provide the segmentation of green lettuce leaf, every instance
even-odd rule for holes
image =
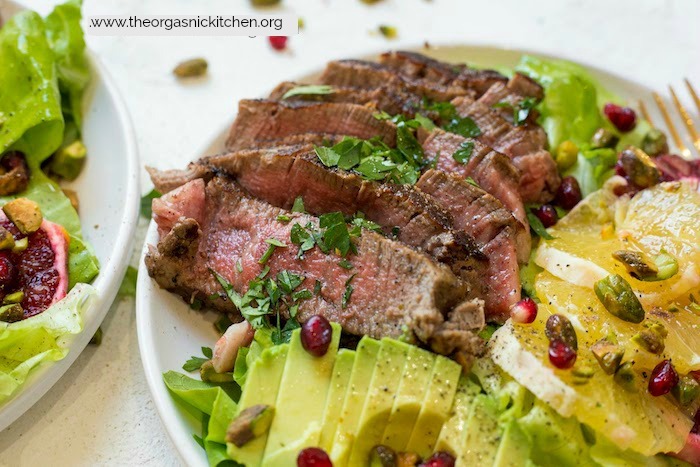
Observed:
[[[23,384],[32,369],[44,362],[61,360],[69,351],[63,345],[62,338],[67,335],[80,333],[83,328],[83,313],[88,307],[96,290],[88,284],[79,284],[70,291],[66,297],[40,314],[15,323],[0,322],[0,402],[4,401],[15,392],[18,387]]]
[[[580,148],[577,163],[563,175],[573,175],[578,179],[584,197],[602,187],[603,182],[612,175],[617,152],[628,145],[640,146],[644,136],[651,128],[648,122],[639,119],[636,128],[631,132],[622,134],[603,116],[602,109],[606,103],[625,104],[621,99],[604,88],[580,65],[561,60],[547,60],[525,55],[514,69],[539,82],[545,88],[545,97],[537,107],[540,114],[539,122],[546,131],[550,150],[554,151],[563,141],[570,140]],[[598,128],[604,128],[618,136],[620,140],[615,150],[592,150],[589,143]]]

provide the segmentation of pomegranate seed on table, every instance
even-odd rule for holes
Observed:
[[[541,206],[533,212],[542,223],[545,228],[555,225],[558,220],[558,215],[555,208],[552,205],[546,204]]]
[[[536,318],[538,310],[538,307],[536,302],[530,298],[524,298],[512,306],[510,310],[510,315],[514,323],[528,324],[532,323]]]
[[[326,354],[332,339],[332,327],[326,318],[320,315],[315,315],[303,324],[300,331],[301,343],[305,350],[315,356],[320,357]]]
[[[657,365],[651,372],[648,388],[650,394],[656,397],[664,395],[670,392],[679,382],[679,376],[675,369],[669,360],[664,360]]]
[[[455,467],[455,458],[447,452],[441,452],[434,453],[431,457],[421,463],[420,467]]]
[[[577,357],[576,351],[560,340],[554,340],[550,342],[548,351],[550,363],[559,369],[570,369],[574,364]]]
[[[556,202],[563,208],[569,210],[576,206],[582,199],[582,193],[578,182],[576,178],[572,176],[567,176],[563,178],[556,195]]]
[[[332,463],[327,453],[320,448],[310,447],[302,450],[297,457],[297,467],[332,467]]]
[[[634,129],[636,125],[636,114],[634,110],[628,107],[624,107],[611,103],[609,103],[604,106],[604,114],[617,129],[622,132],[628,132]]]
[[[287,44],[288,38],[287,36],[269,36],[268,39],[273,49],[280,51],[285,49]]]

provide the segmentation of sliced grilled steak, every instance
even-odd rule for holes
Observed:
[[[513,165],[509,158],[493,150],[474,139],[468,139],[461,136],[438,129],[434,129],[422,142],[425,157],[430,159],[438,157],[437,168],[449,173],[455,173],[464,178],[472,177],[480,187],[492,195],[504,204],[523,225],[528,226],[526,215],[522,200],[519,194],[519,185],[520,173]],[[463,143],[470,143],[474,144],[471,156],[467,162],[463,164],[454,159],[453,155]]]
[[[396,134],[394,125],[390,122],[373,118],[376,111],[370,107],[344,103],[324,103],[282,102],[266,100],[241,100],[239,106],[238,115],[230,131],[226,145],[228,149],[233,150],[254,147],[258,141],[276,140],[302,134],[311,133],[354,136],[365,139],[377,136],[390,146],[395,143]]]
[[[298,247],[291,242],[290,231],[295,224],[318,226],[318,220],[310,215],[289,212],[250,197],[235,182],[217,175],[206,184],[203,179],[194,180],[153,202],[153,209],[162,234],[157,247],[151,246],[145,260],[149,273],[161,287],[179,294],[187,301],[198,299],[208,305],[225,312],[236,312],[209,270],[215,270],[229,281],[237,292],[244,294],[250,281],[260,274],[264,266],[258,261],[269,246],[265,239],[274,238],[289,246],[276,248],[266,263],[270,278],[285,270],[305,277],[300,289],[314,290],[317,279],[323,284],[320,293],[300,302],[297,317],[302,323],[316,313],[338,323],[349,333],[376,337],[404,337],[413,338],[447,354],[457,351],[472,353],[478,348],[478,341],[471,329],[459,328],[460,323],[483,324],[479,302],[464,302],[465,292],[459,281],[447,268],[400,243],[366,230],[355,242],[357,253],[347,257],[354,267],[350,270],[340,267],[337,255],[323,253],[316,247],[306,252],[303,259],[297,259]],[[190,206],[174,224],[170,221],[186,197],[191,197],[196,210]],[[292,217],[290,222],[277,221],[280,214]],[[352,285],[352,294],[348,297],[348,285]],[[460,339],[453,339],[456,331]]]
[[[483,293],[488,320],[503,322],[509,317],[510,307],[519,300],[521,291],[518,262],[526,262],[529,256],[530,234],[498,200],[481,189],[470,184],[463,177],[438,170],[430,169],[422,176],[416,185],[423,191],[431,195],[452,215],[455,228],[472,233],[484,254],[488,259],[488,267],[482,279],[486,289]]]
[[[385,53],[380,56],[380,63],[406,77],[434,82],[446,86],[457,86],[474,92],[477,97],[482,95],[494,84],[498,82],[506,82],[507,78],[498,72],[491,70],[477,70],[469,68],[462,64],[452,64],[436,60],[415,52],[398,51]]]
[[[325,94],[295,95],[285,100],[289,101],[320,102],[352,103],[362,105],[370,104],[375,105],[378,110],[384,111],[392,115],[401,114],[412,111],[412,109],[406,108],[406,103],[410,101],[411,96],[407,95],[402,95],[388,87],[379,87],[372,89],[361,89],[352,87],[334,86],[331,94]],[[285,93],[299,86],[299,83],[289,82],[281,82],[271,93],[269,98],[273,100],[281,100]]]
[[[372,89],[383,87],[391,89],[403,96],[413,96],[406,104],[409,108],[419,109],[422,97],[441,102],[450,100],[458,96],[473,95],[472,92],[460,86],[445,86],[438,83],[403,76],[388,67],[372,62],[356,60],[342,60],[329,63],[320,78],[321,83],[335,86],[352,87],[363,89]]]
[[[543,129],[536,125],[526,123],[515,127],[489,105],[463,96],[452,100],[460,116],[472,118],[483,133],[478,138],[481,142],[508,156],[513,160],[513,164],[521,171],[522,176],[519,191],[525,203],[544,203],[552,200],[560,183],[560,179],[555,162],[546,149],[547,138]]]

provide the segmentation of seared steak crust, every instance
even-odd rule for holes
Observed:
[[[226,146],[230,150],[249,148],[257,145],[261,141],[281,139],[309,133],[316,134],[347,135],[367,139],[379,136],[386,144],[394,145],[396,136],[395,126],[390,122],[373,118],[376,111],[373,107],[345,103],[323,102],[318,103],[294,102],[284,102],[265,100],[242,100],[239,104],[239,113],[230,131]]]
[[[215,270],[229,281],[237,292],[244,293],[250,281],[260,274],[264,266],[258,261],[268,247],[266,239],[275,238],[288,246],[278,247],[266,263],[271,278],[283,269],[305,277],[301,287],[312,291],[317,280],[323,284],[320,293],[307,300],[301,301],[297,317],[301,322],[316,314],[321,314],[332,321],[339,322],[348,333],[376,337],[409,337],[444,351],[475,352],[478,341],[469,329],[459,329],[462,339],[457,344],[441,339],[441,330],[453,328],[459,322],[482,322],[480,317],[454,316],[455,312],[484,313],[477,301],[471,306],[462,306],[466,292],[458,280],[447,268],[400,243],[366,230],[356,241],[357,254],[352,254],[347,258],[353,265],[351,271],[341,267],[337,256],[323,253],[317,248],[307,251],[303,259],[297,259],[297,246],[290,241],[291,228],[295,224],[318,226],[318,220],[310,215],[286,211],[250,197],[233,181],[221,176],[216,176],[205,185],[204,179],[194,180],[166,195],[154,205],[154,214],[163,209],[176,210],[180,202],[171,203],[173,198],[187,196],[205,199],[198,212],[188,212],[173,224],[159,225],[162,239],[156,247],[151,246],[146,257],[147,270],[160,286],[179,294],[188,302],[197,299],[223,312],[236,312],[235,306],[228,300],[210,271]],[[350,299],[343,303],[348,283],[354,287]],[[293,218],[289,223],[277,220],[281,213]]]

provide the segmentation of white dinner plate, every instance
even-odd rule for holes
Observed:
[[[65,338],[68,353],[65,358],[57,362],[45,363],[34,369],[26,381],[9,400],[0,406],[0,430],[4,429],[18,418],[42,397],[68,369],[88,343],[103,320],[118,291],[131,255],[138,216],[140,195],[138,174],[139,164],[134,134],[126,108],[114,84],[99,60],[90,55],[93,78],[85,96],[83,140],[88,150],[86,165],[78,179],[67,186],[77,192],[80,204],[80,216],[84,237],[93,247],[100,264],[100,273],[93,282],[97,294],[83,315],[84,327],[82,333]],[[6,0],[0,0],[0,14],[5,20],[23,8]]]
[[[204,451],[193,439],[192,433],[201,434],[201,421],[195,419],[172,398],[162,380],[162,373],[171,370],[182,371],[182,364],[192,355],[200,355],[202,346],[212,347],[218,337],[213,324],[218,315],[212,312],[203,313],[191,310],[179,297],[159,288],[148,275],[143,260],[148,244],[156,244],[158,239],[155,225],[152,221],[147,234],[139,270],[136,302],[137,326],[141,355],[149,387],[159,414],[168,433],[183,460],[190,466],[207,466],[207,461]],[[489,68],[513,67],[524,54],[544,56],[529,51],[477,46],[446,46],[414,50],[441,60],[457,63],[470,63]],[[585,65],[592,75],[596,78],[609,90],[626,99],[645,99],[648,108],[654,108],[649,88],[591,66]],[[193,159],[223,151],[225,137],[229,128],[228,124],[200,154],[193,154]],[[321,70],[313,70],[296,80],[302,82],[312,80]],[[279,82],[295,77],[279,75]],[[370,60],[376,58],[376,54],[363,57]]]

